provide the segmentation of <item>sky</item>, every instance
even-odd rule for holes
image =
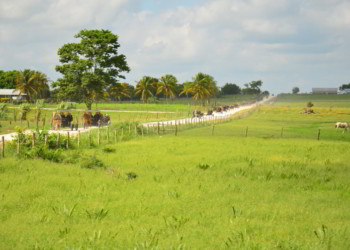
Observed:
[[[83,29],[108,29],[119,36],[120,53],[125,55],[131,71],[125,74],[126,82],[134,85],[145,75],[157,77],[167,74],[174,74],[180,82],[189,81],[199,72],[212,75],[220,87],[227,83],[234,83],[242,87],[246,83],[256,80],[263,80],[263,89],[275,94],[291,92],[292,88],[298,86],[303,93],[310,92],[313,87],[337,87],[350,82],[350,0],[175,0],[169,1],[159,0],[0,0],[0,70],[22,70],[27,68],[44,72],[53,81],[62,76],[54,70],[59,63],[57,50],[66,43],[79,41],[73,36]]]

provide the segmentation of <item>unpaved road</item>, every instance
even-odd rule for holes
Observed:
[[[231,109],[227,111],[223,112],[214,112],[213,115],[205,115],[200,118],[197,117],[193,118],[188,118],[176,120],[163,121],[159,122],[159,125],[167,125],[186,124],[192,122],[197,123],[195,122],[209,121],[214,119],[217,120],[224,119],[229,117],[239,112],[244,110],[248,110],[257,106],[273,100],[276,96],[270,96],[259,102],[249,105],[241,106],[237,108]],[[158,122],[149,122],[151,123],[147,123],[141,124],[145,127],[149,127],[158,126]]]

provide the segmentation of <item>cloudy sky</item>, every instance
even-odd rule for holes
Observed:
[[[0,0],[0,69],[7,70],[28,68],[43,71],[52,81],[61,76],[53,70],[58,63],[57,49],[67,42],[78,42],[73,36],[82,29],[109,29],[120,37],[120,52],[126,55],[131,71],[125,75],[128,83],[134,84],[144,75],[159,77],[168,73],[176,75],[181,82],[189,80],[198,72],[203,72],[214,76],[220,86],[228,82],[242,85],[253,80],[260,80],[264,82],[263,88],[273,93],[290,92],[293,86],[297,86],[304,92],[310,92],[312,87],[338,87],[342,84],[350,82],[350,0],[174,0],[170,1],[158,0]]]

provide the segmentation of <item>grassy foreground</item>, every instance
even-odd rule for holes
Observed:
[[[0,249],[230,249],[350,249],[350,166],[349,134],[334,130],[333,121],[346,119],[349,113],[347,108],[315,108],[317,114],[311,115],[300,114],[300,106],[283,106],[280,102],[277,106],[263,106],[249,117],[216,126],[212,137],[212,126],[181,131],[176,138],[173,134],[140,138],[91,149],[73,150],[65,153],[68,159],[76,158],[75,163],[53,163],[48,161],[7,158],[0,160]],[[88,156],[96,156],[106,167],[96,167],[92,169],[81,168],[83,161]],[[321,141],[316,141],[316,130],[322,127]],[[249,129],[248,137],[243,137],[247,125]],[[280,136],[281,127],[285,127],[284,136]]]

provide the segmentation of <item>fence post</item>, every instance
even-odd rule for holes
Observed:
[[[157,124],[157,133],[159,136],[160,126],[159,121]],[[157,119],[158,117],[158,112],[157,114]]]
[[[4,159],[5,155],[5,143],[4,136],[2,136],[2,156]]]
[[[48,134],[45,134],[44,137],[44,142],[45,146],[47,146],[48,138]]]
[[[78,149],[80,146],[80,131],[78,131],[77,142]]]
[[[143,125],[141,125],[141,129],[142,137],[143,139],[144,134]]]
[[[124,134],[123,130],[124,132],[124,128],[122,128],[121,135],[122,138]]]
[[[283,136],[284,128],[282,126],[281,133],[281,139]]]
[[[89,143],[89,147],[91,147],[92,140],[91,135],[91,130],[89,130],[89,139],[88,137]]]
[[[69,149],[70,137],[70,135],[68,131],[67,134],[67,141],[66,148]]]
[[[56,147],[58,148],[60,144],[60,133],[57,133]]]
[[[212,137],[214,134],[215,124],[214,126],[213,124],[212,131]]]
[[[20,138],[18,134],[17,143],[17,154],[21,153],[20,152]]]
[[[44,117],[43,121],[42,119],[43,126],[42,124],[43,128],[42,128],[44,131],[46,122],[46,117]]]
[[[114,135],[115,139],[115,143],[117,143],[117,130],[115,130],[115,134]]]
[[[129,134],[131,134],[131,126],[129,122]]]
[[[37,134],[33,133],[32,138],[32,148],[35,148],[35,143],[36,135]]]
[[[100,144],[100,128],[98,128],[98,147]]]
[[[175,122],[175,136],[177,136],[177,126]]]
[[[149,133],[149,124],[147,124],[147,136]]]
[[[162,121],[162,125],[163,135],[165,132],[164,121],[163,123]]]
[[[135,123],[135,137],[137,137],[137,125]]]
[[[107,126],[107,143],[109,143],[109,126]]]
[[[30,125],[28,119],[27,122],[27,127],[29,130]]]
[[[317,140],[320,140],[320,137],[321,129],[318,129],[318,135]]]
[[[248,133],[248,127],[247,125],[246,130],[245,137],[247,137]]]

